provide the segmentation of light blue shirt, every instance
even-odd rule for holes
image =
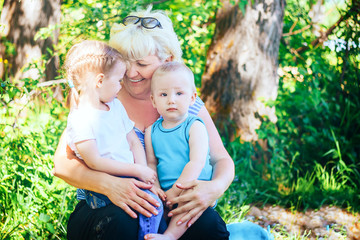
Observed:
[[[152,144],[155,156],[158,162],[157,169],[159,181],[162,189],[166,191],[171,188],[180,176],[185,166],[190,161],[189,134],[190,128],[195,121],[203,122],[199,117],[189,114],[185,121],[171,129],[167,129],[162,126],[163,119],[159,119],[152,125],[151,134]],[[200,180],[211,180],[212,174],[212,167],[209,160],[210,158],[208,151],[204,168],[202,170],[198,178]],[[208,141],[202,143],[209,145]]]

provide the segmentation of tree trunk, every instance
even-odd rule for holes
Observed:
[[[217,13],[215,34],[208,52],[206,68],[203,76],[201,93],[207,108],[212,115],[221,132],[233,136],[238,135],[244,140],[248,141],[257,139],[256,129],[260,126],[262,120],[266,115],[273,123],[277,120],[274,108],[266,105],[264,101],[275,100],[277,96],[278,80],[277,70],[278,66],[278,55],[280,39],[282,34],[282,27],[284,12],[285,0],[255,0],[249,1],[246,7],[245,16],[241,11],[237,2],[234,6],[227,1],[223,1],[223,6]]]
[[[53,45],[58,42],[59,29],[55,30],[52,36],[44,40],[40,39],[35,41],[34,38],[39,29],[60,23],[60,18],[61,14],[60,10],[61,0],[5,0],[1,14],[1,18],[0,22],[3,28],[2,34],[3,34],[0,45],[0,56],[3,60],[7,58],[8,64],[3,66],[4,61],[1,61],[0,75],[2,79],[4,74],[16,76],[14,78],[21,78],[28,77],[38,79],[40,75],[37,69],[32,69],[23,73],[23,68],[36,59],[40,59],[42,55],[46,55],[45,59],[48,59],[46,63],[45,78],[47,80],[53,79],[57,74],[57,70],[59,63],[58,57],[49,57],[48,49],[53,50]],[[11,42],[15,48],[15,53],[8,53],[4,44],[4,40]]]

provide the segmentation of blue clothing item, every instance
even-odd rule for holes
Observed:
[[[203,122],[199,117],[189,114],[185,121],[171,129],[167,129],[162,126],[163,119],[159,119],[152,125],[151,134],[152,144],[155,156],[158,162],[157,167],[158,176],[161,187],[165,192],[170,189],[180,176],[185,166],[190,160],[189,156],[190,152],[189,143],[189,132],[192,125],[195,121]],[[208,152],[205,164],[198,178],[200,180],[211,180],[212,174],[212,167],[209,162],[210,157]],[[206,142],[202,144],[209,144]]]
[[[268,232],[257,224],[247,221],[243,221],[243,222],[227,224],[227,229],[230,233],[229,240],[274,240],[274,237]]]
[[[162,225],[162,229],[166,228],[167,227],[163,225],[166,224],[164,220],[162,220],[163,212],[163,207],[162,202],[159,197],[150,191],[145,189],[142,190],[147,193],[160,203],[159,207],[154,206],[159,213],[157,214],[159,215],[152,215],[151,217],[147,217],[141,214],[139,214],[139,225],[138,240],[143,240],[145,235],[151,233],[158,233],[160,222]],[[107,205],[111,204],[111,202],[107,196],[98,193],[85,190],[85,196],[87,204],[93,209],[95,209],[107,206]]]

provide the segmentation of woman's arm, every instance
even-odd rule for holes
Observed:
[[[173,210],[169,214],[169,216],[180,214],[186,212],[188,213],[179,221],[183,223],[189,220],[188,225],[193,224],[209,206],[211,206],[227,189],[230,185],[234,177],[234,163],[224,146],[214,123],[204,105],[199,112],[198,116],[204,121],[209,137],[211,163],[213,167],[213,176],[211,181],[202,181],[196,180],[186,183],[177,184],[178,187],[184,190],[181,196],[169,200],[172,204],[176,203],[184,205]]]
[[[149,189],[151,186],[135,179],[129,178],[119,178],[105,173],[92,170],[87,167],[82,161],[78,159],[67,145],[66,143],[65,130],[61,137],[54,156],[54,175],[62,179],[69,184],[75,187],[85,189],[106,195],[112,202],[121,208],[132,217],[136,218],[137,216],[133,210],[150,217],[152,213],[156,215],[157,211],[152,205],[158,206],[160,204],[153,198],[139,188]]]

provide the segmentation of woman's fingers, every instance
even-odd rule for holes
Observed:
[[[181,214],[182,213],[186,213],[190,211],[195,208],[197,207],[196,203],[189,201],[191,202],[184,203],[186,204],[182,203],[185,204],[174,209],[169,212],[168,216],[171,217],[175,215]]]
[[[153,206],[159,207],[160,205],[160,203],[150,195],[140,189],[139,188],[136,194],[136,195],[141,199],[137,202],[142,205],[142,204],[147,205],[144,207],[152,212],[154,211],[152,209],[156,209]],[[147,206],[151,206],[151,208],[150,210]]]
[[[194,180],[189,182],[183,183],[177,183],[176,186],[177,187],[180,189],[185,190],[191,189],[197,186],[198,184],[198,180]]]
[[[132,210],[127,204],[123,203],[120,204],[116,206],[118,206],[123,210],[130,216],[133,218],[137,218],[137,214],[133,211]]]
[[[135,179],[129,178],[128,179],[124,178],[118,178],[118,183],[114,190],[109,197],[112,202],[124,210],[128,214],[134,218],[138,217],[134,211],[150,218],[152,214],[157,215],[158,213],[154,206],[159,206],[158,202],[148,194],[139,188],[150,189],[152,186],[142,182]]]
[[[197,221],[204,211],[199,211],[198,213],[194,215],[190,213],[186,215],[182,218],[179,220],[183,222],[189,221],[187,223],[187,227],[189,227]]]

